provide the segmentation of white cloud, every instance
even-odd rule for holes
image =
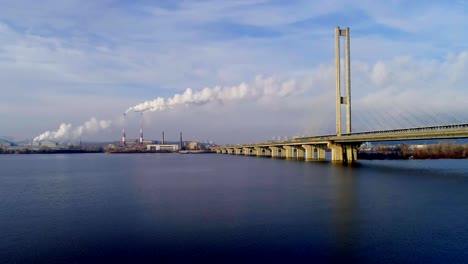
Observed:
[[[210,132],[224,142],[260,139],[306,133],[321,133],[324,128],[333,129],[334,109],[333,26],[351,26],[352,37],[353,93],[356,126],[372,120],[359,110],[380,106],[368,115],[403,113],[407,110],[418,109],[421,120],[427,120],[431,109],[448,109],[459,114],[456,106],[466,105],[466,91],[467,54],[463,45],[463,27],[468,21],[460,5],[438,3],[410,4],[397,1],[383,2],[362,0],[342,3],[337,1],[180,1],[171,9],[148,4],[103,1],[93,2],[48,0],[30,9],[31,1],[3,1],[0,10],[0,112],[0,133],[20,137],[32,137],[59,124],[78,124],[92,116],[103,118],[119,115],[128,107],[153,98],[169,98],[190,86],[194,95],[204,87],[231,87],[244,83],[255,87],[255,76],[262,75],[266,86],[269,75],[284,80],[283,84],[272,90],[277,96],[264,97],[260,100],[226,102],[222,105],[212,104],[190,108],[183,107],[145,117],[170,129],[178,130],[181,124],[194,124],[182,127],[198,138]],[[272,30],[278,33],[268,37],[258,37],[244,30]],[[118,139],[120,129],[109,127],[110,134]],[[396,116],[393,121],[383,125],[399,125]],[[364,15],[353,19],[353,11]],[[405,120],[406,124],[416,121],[415,117]],[[105,137],[97,133],[94,137],[100,139]],[[392,106],[399,105],[398,111],[392,110]]]

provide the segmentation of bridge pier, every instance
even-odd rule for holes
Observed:
[[[339,162],[349,164],[355,163],[357,160],[357,150],[359,145],[355,144],[351,144],[347,145],[334,143],[329,143],[329,148],[331,149],[332,153],[332,161],[335,162]]]
[[[243,149],[243,153],[245,156],[249,156],[253,154],[252,152],[252,148],[243,148],[242,151]]]
[[[331,150],[331,157],[332,161],[337,162],[342,162],[343,160],[343,149],[342,145],[338,144],[330,144],[329,147]]]
[[[325,145],[303,145],[300,147],[305,153],[305,160],[308,161],[325,161],[326,159],[326,152],[327,146]],[[304,157],[303,153],[301,157],[298,156],[298,158],[304,158]],[[297,152],[300,153],[300,152],[301,151]]]
[[[345,150],[346,158],[346,162],[349,163],[353,163],[357,161],[357,150],[358,146],[354,145],[347,145]]]
[[[271,146],[269,147],[271,151],[271,157],[274,158],[279,158],[280,156],[280,148],[275,146]]]
[[[236,155],[242,155],[243,154],[242,151],[243,153],[242,149],[243,148],[235,148],[234,150]]]
[[[316,157],[317,161],[325,161],[326,159],[326,152],[327,146],[320,145],[322,146],[317,146],[316,149],[317,156]]]
[[[302,145],[302,149],[303,147],[305,151],[305,159],[306,161],[310,161],[314,160],[314,146],[312,145]]]
[[[255,150],[254,148],[256,156],[263,156],[264,152],[264,149],[259,147],[255,147]]]
[[[285,158],[288,159],[293,159],[294,157],[294,150],[295,148],[291,146],[284,146],[281,148],[285,149]]]
[[[305,154],[305,149],[299,146],[297,146],[296,149],[297,153],[296,151],[296,158],[299,160],[304,160]]]
[[[254,150],[254,154],[255,152],[256,156],[262,157],[263,156],[271,157],[271,150],[269,148],[263,147],[255,147]]]

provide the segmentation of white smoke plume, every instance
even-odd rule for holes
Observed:
[[[194,91],[190,88],[188,88],[181,94],[176,94],[170,98],[157,97],[156,99],[144,102],[127,109],[125,113],[132,111],[138,112],[153,111],[160,111],[172,108],[179,105],[201,105],[216,101],[221,102],[233,100],[249,99],[256,100],[266,96],[285,97],[300,92],[302,89],[295,80],[291,79],[287,80],[282,80],[276,77],[271,77],[265,78],[261,76],[257,76],[251,84],[242,83],[237,86],[225,87],[216,86],[212,88],[205,88],[199,91]]]
[[[107,120],[98,120],[94,117],[87,121],[83,124],[77,127],[73,127],[72,124],[68,124],[62,123],[56,131],[47,131],[36,137],[34,139],[35,142],[48,140],[56,142],[62,142],[76,140],[84,134],[93,134],[101,131],[105,129],[109,128],[113,121]]]

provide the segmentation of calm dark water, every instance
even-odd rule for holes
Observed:
[[[74,155],[0,155],[0,263],[124,263],[195,261],[226,263],[252,262],[363,263],[468,263],[468,160],[378,161],[361,161],[358,166],[350,167],[338,166],[327,163],[312,163],[226,155],[133,154],[129,155],[78,154]]]

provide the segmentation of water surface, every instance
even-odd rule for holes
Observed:
[[[76,263],[182,261],[240,262],[283,261],[329,263],[338,261],[352,263],[466,263],[468,259],[468,160],[454,160],[360,161],[356,167],[338,166],[328,163],[302,162],[264,158],[224,155],[132,154],[107,155],[102,154],[60,155],[0,155],[0,263]]]

